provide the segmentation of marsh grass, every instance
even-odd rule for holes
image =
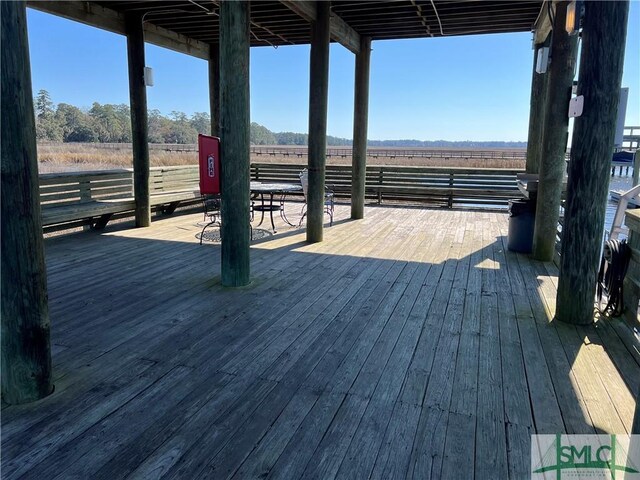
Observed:
[[[84,144],[65,143],[67,144],[44,144],[38,146],[39,173],[48,173],[125,168],[132,168],[132,151],[130,147],[120,146],[109,148]],[[524,168],[525,160],[515,159],[444,158],[368,157],[367,165],[424,166],[492,168]],[[169,166],[196,165],[198,161],[196,152],[167,151],[155,149],[150,149],[150,160],[151,166]],[[282,155],[252,155],[251,162],[263,163],[307,164],[307,156],[302,157]],[[334,165],[348,165],[352,162],[350,157],[328,157],[326,163]]]

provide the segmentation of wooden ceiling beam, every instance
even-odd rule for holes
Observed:
[[[353,53],[359,53],[360,49],[360,35],[336,13],[332,12],[330,19],[330,34],[331,38],[341,44]],[[281,0],[281,3],[304,19],[310,22],[315,20],[316,16],[316,7],[314,2],[305,0],[301,1],[289,0]]]
[[[125,15],[116,11],[90,2],[66,1],[38,1],[28,0],[27,5],[31,8],[62,17],[119,34],[125,35]],[[144,23],[144,30],[145,42],[199,58],[209,60],[209,45],[205,43],[149,23]]]

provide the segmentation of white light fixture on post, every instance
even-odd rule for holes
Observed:
[[[546,73],[548,65],[549,57],[549,52],[550,48],[546,46],[543,46],[538,49],[537,53],[536,68],[536,73],[541,74]]]
[[[145,86],[150,87],[154,85],[153,69],[150,67],[144,67],[144,82]]]

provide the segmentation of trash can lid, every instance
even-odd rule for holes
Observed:
[[[535,212],[536,202],[528,199],[510,199],[509,202],[509,214],[515,215],[530,212]]]

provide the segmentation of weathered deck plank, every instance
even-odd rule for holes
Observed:
[[[593,432],[623,433],[629,430],[640,369],[621,330],[611,323],[588,329],[556,325],[550,321],[555,302],[556,270],[505,250],[507,217],[502,213],[368,207],[364,220],[347,222],[348,208],[338,206],[335,226],[325,229],[326,241],[307,245],[302,231],[291,230],[252,245],[253,285],[238,290],[222,289],[216,276],[220,263],[218,245],[197,245],[199,215],[167,217],[142,230],[128,230],[114,224],[101,233],[87,232],[47,240],[56,393],[38,403],[2,409],[3,478],[324,478],[522,478],[528,475],[530,433]]]

